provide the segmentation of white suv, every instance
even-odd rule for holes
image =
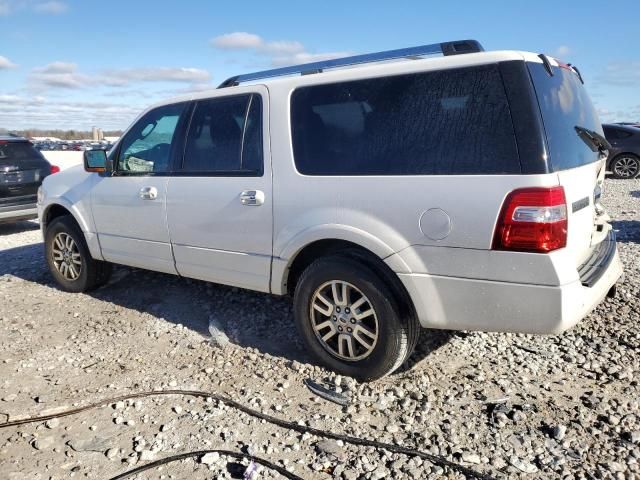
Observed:
[[[39,195],[39,213],[50,271],[63,289],[80,293],[106,283],[112,262],[280,295],[293,295],[296,321],[308,349],[329,368],[366,381],[393,372],[412,352],[421,328],[539,333],[559,333],[571,327],[614,290],[622,271],[608,217],[599,203],[608,145],[578,69],[543,55],[512,51],[484,52],[476,41],[459,41],[340,59],[233,77],[215,90],[165,102],[145,110],[106,157],[102,151],[85,152],[85,169],[75,168],[46,179]]]

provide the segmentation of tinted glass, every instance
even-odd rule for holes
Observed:
[[[603,127],[604,134],[608,141],[610,141],[618,138],[616,130],[612,128],[608,127]]]
[[[13,160],[17,161],[24,160],[43,159],[42,153],[35,149],[33,145],[27,142],[13,142],[1,143],[0,141],[0,160]]]
[[[528,67],[532,77],[541,111],[548,144],[550,158],[549,163],[552,170],[557,171],[578,167],[598,160],[599,154],[592,151],[576,133],[575,127],[579,126],[596,132],[603,135],[604,133],[596,111],[584,87],[575,73],[565,68],[552,67],[553,76],[549,75],[542,63],[529,63]]]
[[[294,155],[297,168],[301,173],[311,175],[370,175],[489,174],[517,173],[521,171],[509,107],[497,65],[477,67],[370,79],[300,88],[293,93],[291,103],[291,119]]]
[[[251,100],[245,128],[244,143],[241,159],[241,169],[246,170],[253,171],[261,175],[263,171],[263,140],[262,117],[262,108],[261,97],[258,95],[253,95]]]
[[[143,173],[159,173],[168,171],[170,167],[174,136],[179,119],[187,104],[182,103],[160,107],[149,112],[132,127],[123,139],[117,164],[117,170],[122,173],[138,174]]]
[[[261,100],[259,95],[242,95],[198,102],[194,111],[189,130],[182,169],[190,172],[231,172],[262,173],[262,143]]]
[[[617,130],[617,138],[622,139],[631,137],[633,134],[630,132],[623,130]]]

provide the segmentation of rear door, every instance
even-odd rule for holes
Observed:
[[[36,193],[44,177],[50,174],[50,165],[39,151],[35,149],[31,143],[26,141],[0,141],[0,208],[10,208],[16,206],[36,203]]]
[[[605,156],[594,148],[593,143],[581,138],[576,129],[586,129],[604,137],[602,126],[595,109],[578,75],[567,66],[551,66],[552,75],[547,71],[542,63],[529,62],[528,65],[535,88],[542,116],[548,144],[550,169],[557,173],[560,185],[564,186],[568,211],[568,234],[567,243],[568,251],[573,252],[576,266],[581,265],[591,253],[594,247],[605,238],[611,228],[606,222],[607,218],[598,202],[603,185],[605,172]]]
[[[267,125],[268,99],[266,88],[254,85],[242,93],[199,100],[194,107],[187,136],[181,168],[169,180],[167,198],[167,217],[177,270],[180,275],[220,283],[269,292],[272,246],[272,194],[269,140]]]

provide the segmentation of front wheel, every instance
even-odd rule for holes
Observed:
[[[84,292],[92,290],[102,285],[108,281],[111,271],[111,264],[101,261],[94,260],[91,256],[82,232],[71,215],[54,218],[47,228],[45,234],[45,255],[50,270],[55,280],[63,290],[71,292]]]
[[[621,179],[631,179],[637,177],[640,172],[640,158],[634,155],[628,154],[622,154],[614,159],[611,165],[611,170],[614,178]]]
[[[349,257],[338,255],[317,260],[304,271],[296,287],[294,298],[295,316],[298,328],[307,347],[322,364],[339,373],[365,381],[373,380],[384,376],[396,370],[410,354],[415,344],[419,330],[416,320],[410,315],[403,314],[391,289],[374,271],[362,263]]]

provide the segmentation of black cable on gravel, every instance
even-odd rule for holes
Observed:
[[[286,478],[293,480],[304,480],[304,479],[288,471],[284,468],[267,460],[241,453],[225,450],[201,450],[175,455],[151,462],[123,473],[111,478],[110,480],[122,480],[133,476],[140,473],[162,465],[189,458],[193,458],[203,456],[209,453],[216,453],[241,460],[245,458],[262,465],[279,473]]]
[[[462,474],[469,478],[481,480],[494,480],[493,476],[479,472],[449,460],[441,456],[431,454],[410,448],[363,438],[349,436],[302,425],[265,414],[241,404],[225,396],[216,393],[196,390],[175,390],[139,392],[109,398],[84,406],[49,415],[21,419],[0,424],[0,429],[27,424],[40,422],[73,415],[104,406],[120,401],[153,396],[174,395],[181,395],[212,399],[230,406],[246,414],[283,428],[320,437],[337,440],[356,445],[373,447],[409,456],[419,457],[437,466],[449,468]],[[216,452],[236,458],[249,458],[280,473],[287,478],[296,479],[301,478],[266,460],[239,453],[220,450],[208,450],[180,454],[146,464],[112,478],[111,480],[123,479],[157,466],[187,458],[195,457],[209,453]]]

